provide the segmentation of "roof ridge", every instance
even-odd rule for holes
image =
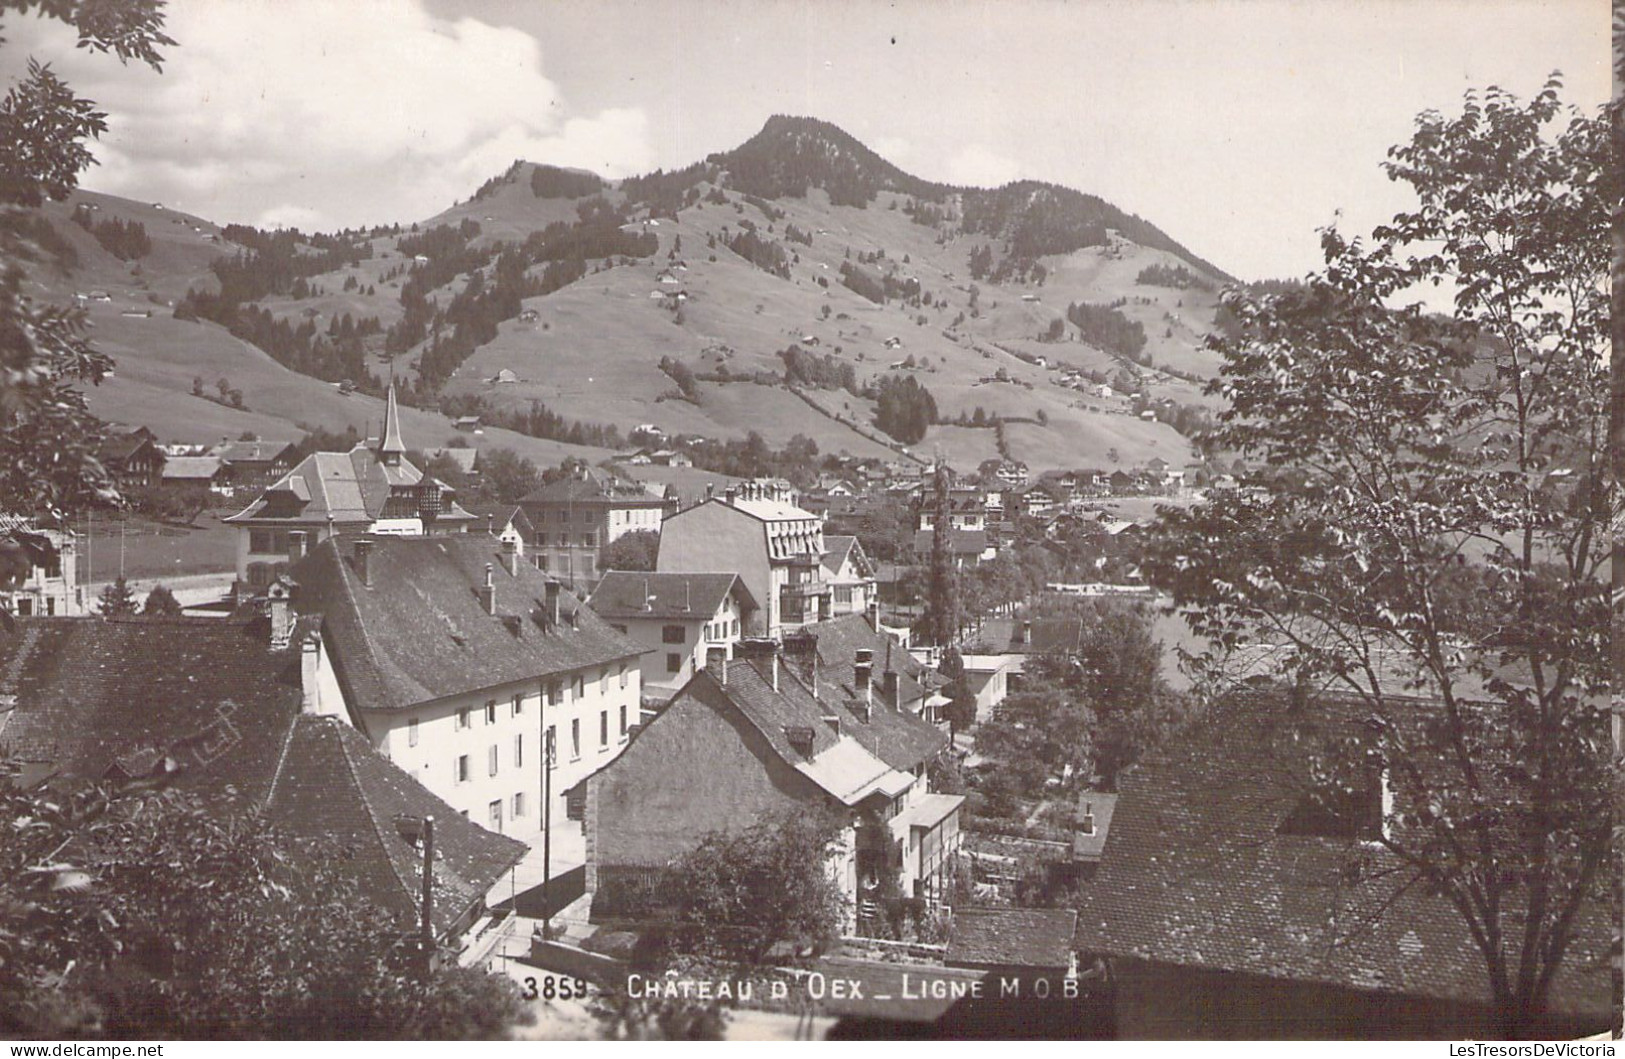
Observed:
[[[284,736],[283,743],[264,804],[261,808],[261,812],[269,812],[273,807],[288,755],[300,719],[303,715],[302,711],[294,714],[291,719]]]

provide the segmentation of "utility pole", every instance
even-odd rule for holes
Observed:
[[[555,734],[553,726],[544,725],[544,744],[542,758],[543,854],[542,906],[545,938],[550,932],[548,925],[550,919],[549,904],[551,813],[551,774],[555,749]]]
[[[435,948],[435,935],[432,916],[434,859],[434,820],[432,815],[426,815],[423,820],[422,847],[423,854],[420,938],[421,954],[421,973],[423,982],[427,984],[432,978]]]

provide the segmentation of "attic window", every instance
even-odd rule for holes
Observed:
[[[1279,827],[1279,834],[1351,840],[1375,841],[1386,836],[1388,818],[1392,811],[1392,801],[1385,770],[1380,767],[1370,767],[1356,784],[1321,784],[1303,793]]]
[[[796,726],[785,726],[784,731],[785,737],[792,747],[802,754],[810,754],[812,750],[814,741],[814,731],[812,727]]]

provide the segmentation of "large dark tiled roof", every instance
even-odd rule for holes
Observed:
[[[1078,912],[1067,909],[981,908],[962,907],[954,911],[952,931],[945,959],[950,966],[1063,968],[1070,966]]]
[[[1292,707],[1287,694],[1249,693],[1215,704],[1193,729],[1123,776],[1101,867],[1078,930],[1081,949],[1202,968],[1482,1004],[1492,1003],[1483,958],[1470,939],[1465,922],[1447,900],[1413,884],[1392,855],[1372,843],[1281,832],[1305,788],[1310,748],[1359,728],[1355,712],[1326,701]],[[1554,1011],[1580,1014],[1613,1010],[1609,947],[1615,932],[1600,902],[1582,904],[1573,944],[1555,978],[1549,1000]]]
[[[559,590],[561,621],[553,625],[546,603],[549,576],[520,559],[513,574],[503,566],[499,543],[481,534],[415,538],[382,536],[372,539],[368,584],[362,581],[354,561],[355,537],[342,536],[324,542],[290,572],[297,585],[295,600],[301,613],[320,613],[347,702],[363,710],[395,709],[446,696],[636,657],[643,649],[619,634],[567,591]],[[479,595],[488,563],[492,567],[497,613],[484,610]]]

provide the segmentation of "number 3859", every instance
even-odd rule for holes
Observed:
[[[579,978],[570,978],[548,975],[539,980],[533,976],[527,976],[524,980],[523,998],[528,1000],[540,998],[548,1000],[559,999],[563,1000],[585,998],[589,995],[589,984],[587,980]]]

